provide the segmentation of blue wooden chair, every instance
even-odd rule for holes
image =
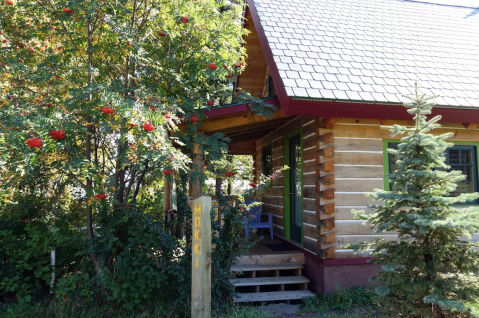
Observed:
[[[246,212],[250,214],[250,219],[246,222],[245,227],[245,234],[247,239],[249,236],[249,230],[254,228],[261,229],[261,236],[264,228],[269,228],[270,232],[271,240],[273,240],[273,233],[272,214],[261,213],[261,205],[256,205]],[[251,199],[246,199],[244,204],[249,205],[256,201]],[[261,217],[263,215],[268,215],[268,221],[262,222]]]

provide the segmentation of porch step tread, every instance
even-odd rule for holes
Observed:
[[[266,265],[284,263],[294,263],[305,264],[305,257],[303,253],[297,252],[292,253],[279,254],[266,254],[246,255],[240,256],[238,259],[239,265]]]
[[[301,299],[309,297],[313,297],[315,296],[311,291],[307,290],[299,290],[297,291],[287,291],[271,292],[249,293],[238,293],[236,299],[235,297],[234,302],[245,302],[266,301],[273,301],[290,300],[294,300]]]
[[[283,277],[266,277],[246,278],[230,279],[230,282],[235,286],[254,286],[275,285],[298,284],[305,283],[309,283],[309,279],[303,276],[285,276]]]
[[[257,271],[278,270],[284,270],[303,269],[303,265],[298,263],[279,263],[277,264],[263,264],[245,265],[239,264],[241,265],[235,265],[231,267],[231,271],[238,272]]]

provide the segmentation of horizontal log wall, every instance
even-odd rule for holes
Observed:
[[[378,237],[388,240],[393,240],[398,237],[393,233],[386,233],[376,234],[360,220],[355,220],[351,211],[354,209],[365,210],[367,214],[372,212],[366,206],[372,203],[370,198],[365,196],[365,192],[371,192],[375,189],[384,189],[384,171],[383,162],[384,158],[383,139],[391,139],[389,131],[380,128],[381,124],[380,120],[370,119],[334,118],[332,130],[333,134],[334,155],[335,193],[335,208],[334,213],[336,237],[335,245],[336,253],[336,258],[343,258],[367,256],[368,252],[356,256],[351,249],[344,248],[346,244],[358,243],[363,241],[371,242]],[[464,125],[459,123],[442,123],[443,127],[432,131],[435,135],[447,132],[453,132],[454,136],[449,140],[454,141],[479,141],[479,131],[466,129]],[[382,121],[386,125],[397,124],[413,126],[415,122],[409,121]],[[396,140],[402,136],[395,136]],[[475,235],[473,239],[479,237],[479,235]]]
[[[317,254],[318,231],[317,226],[315,203],[315,183],[316,179],[315,172],[315,144],[317,139],[315,131],[316,129],[316,119],[312,119],[305,123],[302,129],[303,158],[303,238],[304,248]]]

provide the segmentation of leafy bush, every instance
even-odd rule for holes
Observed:
[[[71,264],[80,260],[76,254],[82,247],[82,240],[79,239],[80,234],[60,219],[53,225],[53,215],[49,211],[49,201],[41,196],[27,195],[17,195],[17,203],[6,203],[0,207],[0,296],[5,301],[16,299],[20,304],[31,301],[33,297],[37,297],[48,292],[53,270],[59,276],[71,269]],[[57,252],[56,265],[53,269],[50,255],[54,248]]]

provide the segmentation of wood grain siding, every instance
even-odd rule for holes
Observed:
[[[317,253],[317,248],[318,236],[317,229],[318,223],[316,217],[315,200],[316,196],[315,189],[316,175],[315,171],[316,167],[315,161],[316,146],[315,146],[317,139],[315,131],[316,131],[316,119],[312,119],[304,124],[302,128],[303,162],[303,210],[303,242],[304,248],[314,253]],[[315,164],[307,164],[311,162]],[[311,202],[313,204],[307,204]]]
[[[363,221],[354,219],[352,210],[364,210],[368,204],[373,203],[371,198],[365,196],[366,192],[371,192],[375,189],[383,189],[384,185],[383,176],[383,138],[388,138],[380,134],[380,132],[388,132],[379,128],[380,124],[378,120],[355,120],[340,118],[333,124],[335,155],[336,194],[335,199],[336,237],[335,246],[338,258],[365,256],[365,254],[356,255],[345,245],[371,240],[376,237],[369,226],[365,225]],[[395,237],[394,235],[381,235],[381,237],[388,238]],[[368,213],[373,212],[368,209]]]
[[[246,66],[244,70],[238,78],[238,87],[245,91],[249,91],[254,96],[259,93],[262,97],[265,79],[268,73],[266,60],[253,22],[250,11],[248,10],[246,18],[245,27],[251,32],[244,38],[246,43],[245,43],[244,47],[247,53]]]
[[[282,229],[282,232],[284,232],[284,222],[283,218],[284,214],[283,199],[283,190],[284,182],[282,175],[271,181],[271,190],[268,189],[266,193],[263,195],[262,200],[264,202],[262,208],[265,213],[269,213],[273,214],[273,224]],[[283,137],[279,137],[268,143],[264,143],[263,147],[271,144],[272,158],[272,167],[273,171],[280,169],[284,164],[283,156],[282,152],[283,148]],[[262,147],[260,149],[262,152]]]

